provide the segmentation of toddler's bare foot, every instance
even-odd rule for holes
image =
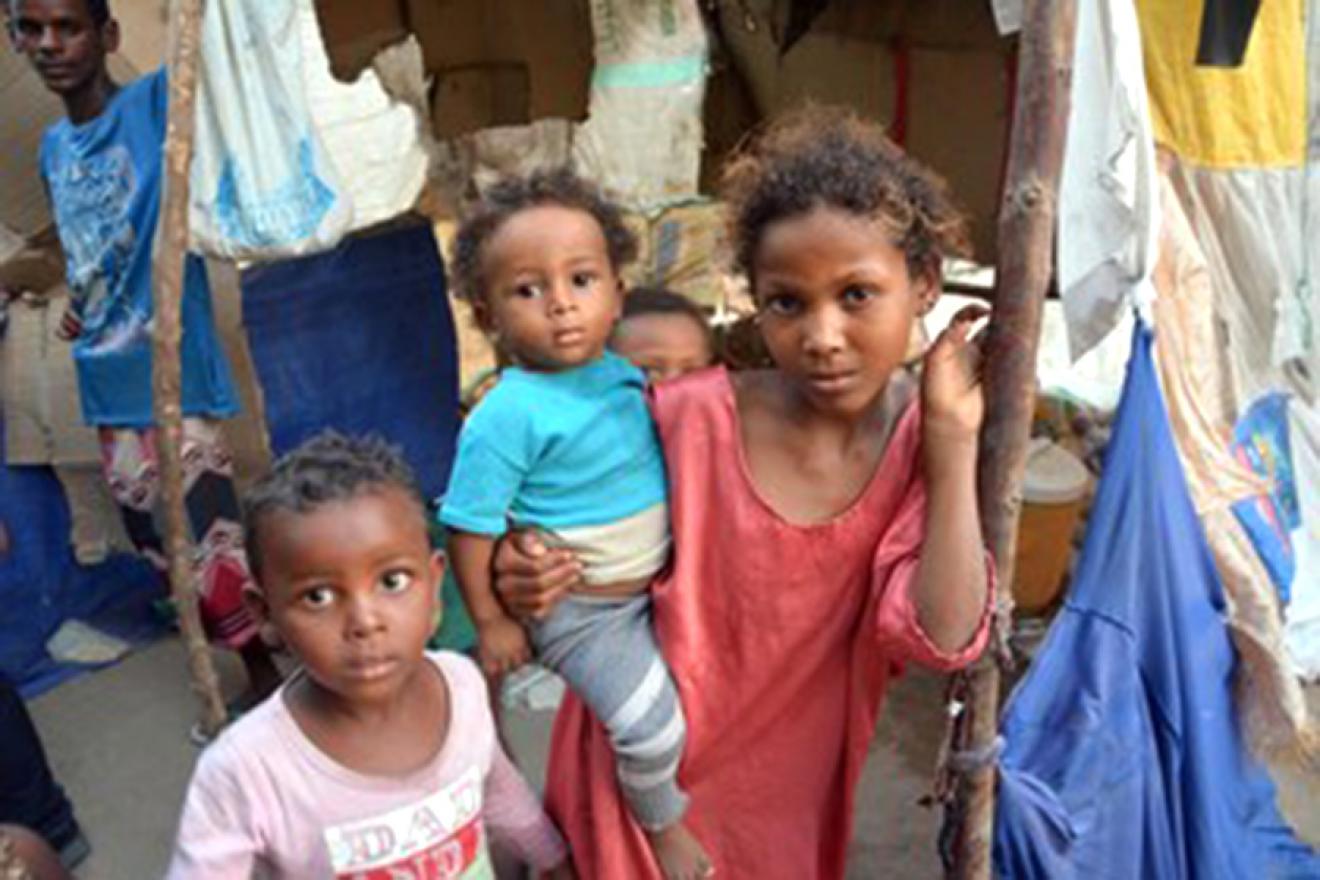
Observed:
[[[696,838],[680,821],[660,830],[648,833],[652,850],[666,880],[700,880],[714,875],[714,868],[708,856]]]

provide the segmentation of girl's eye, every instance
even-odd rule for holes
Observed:
[[[410,573],[402,570],[394,570],[384,574],[381,579],[381,585],[387,593],[400,593],[406,590],[412,584],[412,577]]]
[[[581,289],[591,287],[594,283],[597,277],[594,273],[586,272],[577,272],[572,275],[572,282],[575,288]]]
[[[329,588],[323,587],[315,587],[305,591],[300,597],[302,604],[314,609],[320,609],[328,607],[333,601],[333,593]]]
[[[845,305],[854,307],[864,305],[874,298],[874,292],[863,287],[853,286],[844,290],[841,297]]]
[[[771,314],[781,316],[790,316],[796,314],[800,309],[800,304],[796,297],[784,294],[768,296],[763,303],[763,309]]]
[[[527,299],[534,299],[540,296],[541,292],[540,286],[535,284],[520,284],[515,287],[513,292],[516,297]]]

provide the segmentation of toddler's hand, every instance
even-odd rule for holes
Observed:
[[[957,441],[975,438],[983,420],[985,407],[981,382],[981,337],[969,338],[971,326],[990,311],[981,305],[972,305],[960,310],[926,353],[922,378],[923,423],[925,436]]]
[[[526,634],[522,626],[510,618],[503,617],[478,626],[478,655],[483,670],[488,676],[497,677],[514,671],[531,659],[531,652]]]

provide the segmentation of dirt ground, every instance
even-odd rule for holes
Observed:
[[[79,880],[152,880],[161,876],[169,857],[178,810],[197,752],[185,735],[194,718],[194,702],[186,683],[184,654],[178,640],[170,637],[134,655],[115,667],[68,683],[34,701],[31,707],[57,776],[74,801],[77,815],[93,845],[93,854],[78,872]],[[864,775],[848,875],[851,880],[933,880],[941,875],[934,848],[940,816],[917,805],[934,765],[940,727],[941,680],[917,670],[892,687]],[[534,781],[543,774],[551,713],[511,712],[506,731],[517,760]],[[1295,778],[1279,779],[1280,803],[1298,830],[1313,843],[1320,843],[1320,798]],[[221,672],[228,690],[237,690],[237,667],[228,656],[221,658]],[[1319,688],[1310,694],[1313,711],[1320,712]]]
[[[134,655],[113,668],[68,682],[34,701],[30,706],[58,779],[73,799],[77,816],[93,846],[93,854],[77,873],[80,880],[154,880],[162,875],[170,853],[178,811],[197,752],[186,737],[194,718],[194,702],[186,682],[185,657],[179,640],[170,638]],[[935,760],[941,685],[936,678],[914,674],[894,687],[863,779],[849,879],[931,880],[940,876],[933,845],[940,816],[918,806]],[[538,780],[544,769],[551,713],[510,712],[506,726],[511,748],[530,779]],[[238,670],[231,657],[221,657],[221,674],[229,691],[238,689]]]

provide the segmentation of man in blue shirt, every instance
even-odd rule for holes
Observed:
[[[119,45],[119,28],[104,0],[3,0],[10,4],[12,41],[65,106],[67,117],[46,130],[39,159],[67,263],[71,308],[61,327],[72,339],[84,420],[99,430],[105,473],[136,547],[165,571],[160,533],[159,484],[151,389],[152,248],[159,217],[168,92],[164,69],[122,86],[111,80],[105,60]],[[218,421],[237,412],[237,395],[216,336],[204,263],[190,254],[184,272],[182,359],[183,456],[188,517],[196,550],[194,565],[203,620],[212,639],[241,653],[250,678],[250,699],[260,698],[278,683],[278,675],[241,598],[250,577],[242,544],[231,459],[221,439]]]

